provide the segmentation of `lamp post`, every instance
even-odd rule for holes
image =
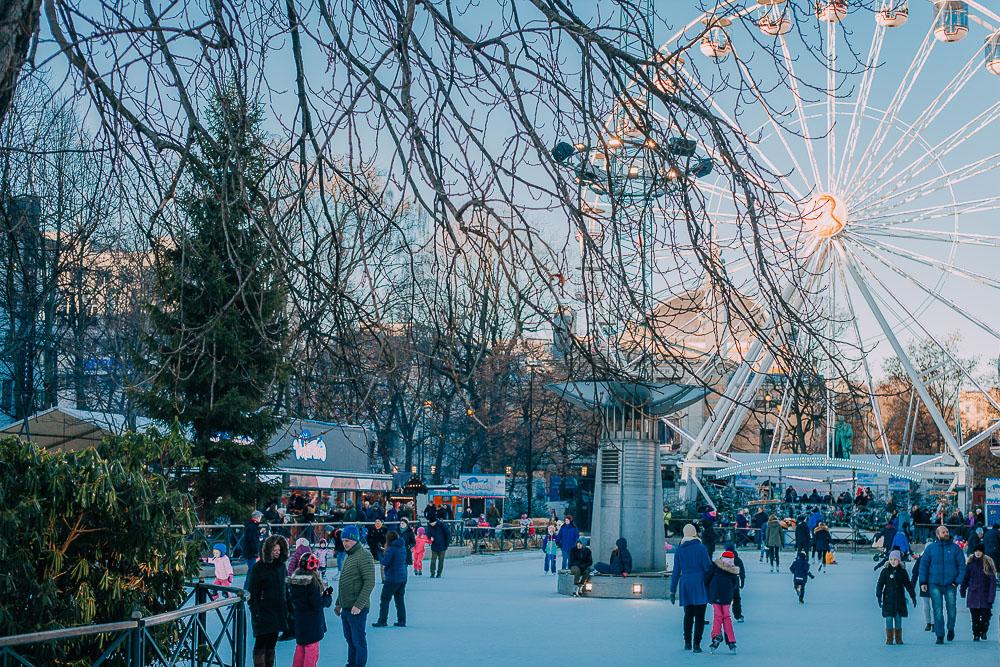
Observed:
[[[526,465],[525,469],[526,477],[527,513],[530,518],[532,515],[532,502],[533,490],[532,485],[533,467],[534,463],[533,458],[533,399],[536,362],[529,360],[525,363],[529,371],[528,394],[524,414],[524,418],[526,422]]]

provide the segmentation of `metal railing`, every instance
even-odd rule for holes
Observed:
[[[189,585],[193,590],[178,610],[145,617],[137,612],[127,621],[71,627],[4,637],[0,637],[0,667],[41,667],[56,664],[86,665],[93,667],[120,665],[126,667],[172,667],[183,664],[192,667],[246,667],[246,606],[245,593],[242,589],[198,583]],[[60,643],[90,639],[87,646],[76,649],[80,654],[74,654],[74,649],[59,647]],[[184,606],[193,601],[193,606]]]

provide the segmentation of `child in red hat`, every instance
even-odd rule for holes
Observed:
[[[731,614],[731,607],[735,594],[739,587],[739,568],[735,563],[735,553],[727,550],[722,553],[721,557],[715,560],[712,567],[705,576],[706,589],[708,594],[708,599],[713,609],[713,617],[711,651],[715,651],[723,640],[723,630],[725,634],[725,640],[731,652],[736,653],[736,643]]]

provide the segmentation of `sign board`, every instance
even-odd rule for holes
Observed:
[[[985,483],[985,500],[986,524],[991,526],[1000,522],[1000,478],[986,478]]]
[[[734,478],[736,488],[750,488],[752,489],[757,487],[756,477],[753,475],[736,475]]]
[[[888,491],[895,491],[908,492],[910,489],[910,484],[909,480],[902,478],[890,477],[888,483]]]
[[[878,476],[876,473],[858,472],[856,475],[856,483],[860,486],[872,486],[876,484]]]
[[[495,498],[500,497],[505,497],[506,493],[506,475],[462,474],[459,478],[459,494],[465,497],[491,497]]]

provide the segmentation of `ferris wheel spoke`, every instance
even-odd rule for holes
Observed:
[[[955,243],[967,246],[1000,247],[1000,236],[937,230],[925,230],[910,228],[893,227],[890,229],[857,227],[852,230],[852,235],[863,237],[869,236],[949,243]]]
[[[986,198],[961,202],[944,204],[921,208],[860,217],[855,223],[860,227],[878,228],[891,227],[899,225],[954,216],[985,212],[1000,209],[1000,196]]]
[[[852,206],[852,216],[858,216],[863,213],[869,215],[892,210],[916,200],[993,170],[1000,167],[1000,152],[950,171],[936,175],[922,182],[901,190],[896,191],[880,199],[875,200],[869,199],[867,204]]]
[[[855,284],[858,288],[904,369],[909,376],[914,387],[948,447],[956,458],[961,461],[963,457],[954,435],[930,394],[920,374],[916,370],[885,317],[883,312],[860,272],[856,260],[840,242],[834,240],[834,246],[843,261]]]
[[[705,98],[715,111],[745,142],[781,183],[792,197],[783,197],[793,203],[793,199],[803,200],[803,194],[787,177],[785,171],[776,166],[771,159],[755,140],[747,136],[742,130],[740,126],[719,104],[711,93],[703,88],[698,80],[685,68],[681,68],[680,72],[682,77],[694,88],[703,93]],[[781,127],[775,120],[770,110],[765,104],[757,86],[741,63],[740,67],[750,79],[751,87],[765,111],[771,124],[782,143],[797,172],[801,176],[802,172],[797,159],[787,142]],[[709,146],[704,146],[713,159],[724,162],[713,148]],[[764,186],[758,182],[757,186]]]
[[[901,187],[911,182],[930,167],[973,138],[979,133],[990,126],[995,120],[1000,119],[1000,102],[997,102],[960,127],[947,137],[930,148],[926,153],[936,156],[937,160],[919,160],[908,166],[893,177],[878,181],[873,181],[854,198],[859,203],[867,201],[889,188]]]
[[[837,22],[827,22],[827,50],[826,59],[827,69],[826,96],[827,118],[827,168],[825,189],[830,191],[833,187],[835,178],[837,153],[836,130],[836,93],[837,83],[836,76],[837,54]]]
[[[859,237],[852,237],[870,248],[877,248],[882,251],[890,253],[899,257],[919,263],[929,265],[942,270],[953,275],[968,279],[986,286],[1000,289],[1000,282],[996,279],[935,258],[871,238],[863,239]]]
[[[878,61],[886,32],[886,28],[877,23],[870,47],[865,69],[855,103],[843,157],[839,170],[835,190],[843,184],[846,168],[851,164],[857,145],[864,120],[866,110],[876,74]]]
[[[800,92],[791,54],[785,38],[782,34],[779,38],[782,50],[782,55],[786,69],[789,75],[788,83],[795,105],[800,127],[800,133],[806,148],[814,179],[813,183],[817,186],[822,182],[819,168],[805,112],[804,105]],[[805,181],[805,172],[798,166],[798,162],[793,157],[793,161],[801,176]],[[783,136],[783,132],[779,132],[779,136]]]
[[[901,302],[895,290],[890,289],[875,273],[866,267],[867,273],[912,321],[924,336],[930,339],[966,377],[987,399],[996,409],[1000,410],[1000,404],[990,393],[985,390],[979,382],[922,323],[922,319],[909,312],[905,305]],[[942,296],[919,281],[910,278],[916,284],[941,303],[948,306],[957,313],[983,329],[992,337],[1000,341],[1000,336],[990,327]],[[886,263],[881,257],[866,249],[864,251],[882,263]],[[906,275],[902,271],[888,263],[896,272]]]
[[[979,71],[983,52],[987,46],[986,42],[978,49],[955,76],[927,106],[917,119],[910,125],[910,131],[903,133],[896,141],[883,158],[873,163],[862,178],[863,182],[878,180],[891,170],[926,128],[944,111]]]
[[[960,316],[984,331],[992,337],[1000,341],[1000,333],[981,319],[955,303],[954,301],[946,298],[937,290],[929,286],[924,282],[905,270],[896,263],[886,258],[884,253],[876,252],[864,243],[858,242],[855,246],[878,263],[915,286],[939,303],[943,304]],[[877,281],[885,287],[884,282],[876,277],[873,272],[869,271]],[[886,290],[896,299],[894,290]],[[918,326],[922,326],[917,319]]]
[[[936,41],[933,37],[933,24],[928,30],[916,56],[903,76],[889,105],[879,122],[872,136],[872,140],[854,168],[846,186],[846,191],[851,192],[860,180],[861,174],[865,172],[878,155],[892,125],[898,113],[905,102],[929,57]]]
[[[849,313],[859,352],[868,390],[869,401],[875,418],[879,437],[883,451],[887,458],[890,454],[886,434],[886,430],[876,396],[875,383],[865,352],[855,307],[850,291],[847,287],[847,280],[842,261],[838,255],[836,263],[836,268],[844,288],[845,304]]]

